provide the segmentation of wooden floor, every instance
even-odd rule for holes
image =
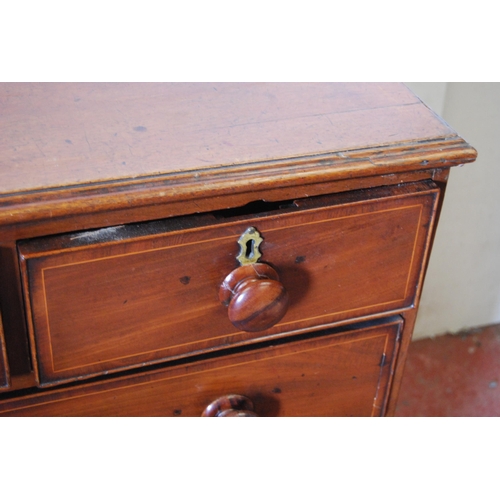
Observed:
[[[434,338],[414,341],[410,347],[396,412],[396,416],[500,416],[500,324],[471,330],[455,335],[448,334]]]

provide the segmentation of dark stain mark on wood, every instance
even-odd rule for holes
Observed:
[[[283,391],[278,387],[274,387],[276,388],[272,389],[272,392],[278,394],[279,394]]]
[[[144,132],[147,131],[147,128],[143,126],[136,126],[135,128],[134,126],[134,131],[140,132]]]
[[[297,256],[295,260],[295,261],[296,264],[300,264],[304,262],[305,262],[306,258],[305,256]]]
[[[191,279],[190,276],[184,276],[180,278],[180,282],[184,285],[188,285],[189,284]]]
[[[122,303],[125,304],[128,302],[128,299],[127,299]]]
[[[357,377],[356,376],[352,376],[353,381],[354,380],[357,380]]]
[[[176,409],[173,411],[173,415],[176,416],[180,416],[182,414],[182,410],[180,409]]]
[[[384,367],[386,363],[386,357],[385,353],[383,353],[381,359],[380,363],[379,364],[380,367]]]

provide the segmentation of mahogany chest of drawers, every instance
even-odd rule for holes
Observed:
[[[351,416],[390,415],[394,410],[430,249],[450,167],[474,161],[475,151],[402,84],[0,84],[0,387],[0,416],[141,416]]]

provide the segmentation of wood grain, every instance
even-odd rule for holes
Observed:
[[[269,329],[281,320],[287,311],[289,302],[288,294],[284,286],[280,283],[278,274],[269,264],[257,263],[243,265],[235,269],[224,279],[219,290],[219,299],[221,303],[228,307],[228,317],[232,324],[238,329],[246,331],[261,331]]]
[[[193,208],[186,202],[196,199],[204,206],[216,198],[238,193],[266,192],[271,189],[316,184],[337,180],[406,172],[421,169],[455,165],[475,160],[476,152],[405,87],[399,84],[317,84],[0,84],[0,153],[4,166],[0,172],[0,222],[14,223],[73,214],[117,210],[124,207],[146,207],[183,202],[187,213]]]
[[[6,163],[0,174],[0,193],[23,191],[109,180],[228,165],[365,147],[371,144],[390,143],[455,134],[403,85],[351,84],[230,84],[76,84],[0,84],[0,154]]]
[[[349,332],[332,334],[258,349],[210,360],[159,370],[149,374],[125,377],[114,381],[100,382],[67,389],[44,391],[37,395],[0,402],[0,416],[200,416],[205,408],[216,399],[226,394],[243,394],[254,403],[256,413],[261,416],[379,416],[384,415],[402,320],[393,318]]]

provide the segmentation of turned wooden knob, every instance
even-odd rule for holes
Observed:
[[[231,394],[219,398],[209,404],[202,414],[202,417],[257,417],[257,415],[254,411],[254,406],[251,400],[244,396],[235,394]]]
[[[228,307],[228,317],[232,324],[239,329],[244,331],[253,332],[265,330],[273,326],[282,319],[288,309],[288,293],[280,281],[277,273],[269,264],[259,263],[243,265],[231,272],[225,279],[220,288],[219,297],[222,303]]]

